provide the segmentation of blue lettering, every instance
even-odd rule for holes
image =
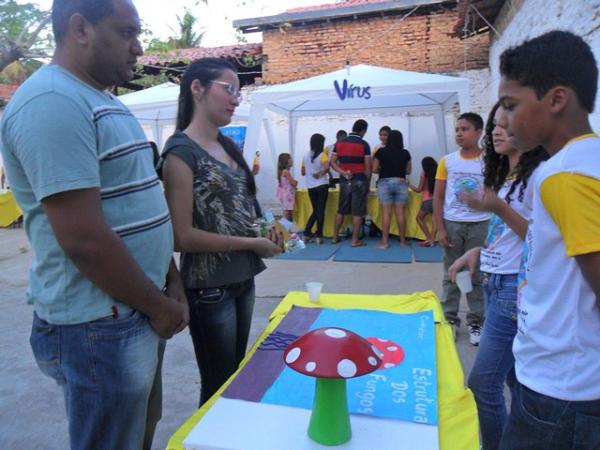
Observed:
[[[337,93],[337,94],[342,101],[346,98],[348,90],[348,83],[346,79],[344,79],[343,84],[343,88],[340,88],[339,84],[338,83],[336,79],[334,82],[334,86]]]
[[[371,98],[370,87],[365,87],[363,93],[365,101]]]
[[[363,98],[367,100],[371,98],[370,87],[359,87],[352,84],[348,85],[347,79],[344,79],[341,87],[337,80],[334,80],[334,87],[339,98],[343,101],[347,98],[354,98],[355,96],[359,98]]]

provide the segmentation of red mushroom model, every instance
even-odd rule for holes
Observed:
[[[351,436],[350,422],[347,403],[346,379],[365,375],[380,368],[383,356],[379,350],[365,339],[349,330],[335,327],[326,327],[310,331],[289,345],[284,354],[286,364],[291,368],[303,374],[317,378],[312,413],[308,430],[309,437],[320,444],[329,445],[340,445],[349,440]]]
[[[403,361],[405,355],[401,346],[392,341],[375,337],[370,337],[365,339],[375,346],[382,354],[382,363],[381,368],[386,369],[394,367],[398,365]]]

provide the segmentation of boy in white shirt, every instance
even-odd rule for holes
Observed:
[[[460,150],[443,157],[440,161],[436,175],[436,181],[433,199],[433,215],[440,242],[444,249],[444,270],[442,302],[446,319],[457,329],[460,324],[458,312],[461,293],[456,284],[451,281],[448,275],[448,268],[467,251],[473,248],[482,246],[486,236],[489,213],[474,210],[464,203],[460,196],[463,193],[474,194],[483,191],[483,167],[482,152],[478,144],[483,131],[483,119],[476,113],[465,113],[460,115],[457,121],[455,138]],[[473,274],[473,290],[466,295],[469,308],[467,319],[471,345],[478,345],[484,318],[484,305],[480,271]]]
[[[517,380],[510,415],[499,447],[504,450],[565,449],[600,449],[600,138],[592,132],[588,116],[592,112],[597,88],[598,70],[591,48],[581,38],[569,32],[553,31],[504,52],[501,57],[499,96],[504,112],[497,123],[506,130],[512,145],[524,151],[542,144],[551,156],[534,181],[534,204],[526,239],[519,298],[518,329],[513,348]]]

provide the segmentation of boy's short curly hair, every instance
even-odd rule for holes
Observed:
[[[593,109],[597,90],[598,70],[594,56],[588,44],[580,37],[570,32],[564,31],[551,31],[533,39],[529,40],[518,46],[505,50],[500,57],[500,69],[501,75],[522,85],[532,88],[539,100],[553,87],[561,85],[570,87],[575,93],[582,108],[591,113]]]

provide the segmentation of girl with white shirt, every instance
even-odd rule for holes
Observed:
[[[304,231],[305,241],[310,242],[314,240],[319,244],[323,241],[323,229],[325,217],[325,209],[328,196],[329,180],[328,176],[329,164],[327,154],[323,152],[325,139],[323,135],[316,133],[311,136],[310,141],[310,151],[304,156],[301,170],[301,174],[306,177],[306,184],[313,211],[307,221]],[[316,233],[311,232],[316,221],[317,227]]]
[[[533,178],[540,163],[549,157],[541,147],[530,152],[521,153],[509,144],[506,131],[495,124],[501,112],[497,102],[490,113],[484,139],[484,179],[485,191],[481,198],[463,193],[461,199],[471,208],[492,213],[484,246],[471,249],[453,263],[448,271],[451,281],[455,280],[457,272],[466,266],[473,274],[479,261],[483,279],[486,317],[476,359],[468,380],[468,386],[473,391],[478,408],[483,450],[494,450],[498,447],[507,416],[503,391],[505,381],[511,390],[515,383],[514,360],[512,344],[517,331],[517,277],[520,269],[523,244],[533,203]]]

